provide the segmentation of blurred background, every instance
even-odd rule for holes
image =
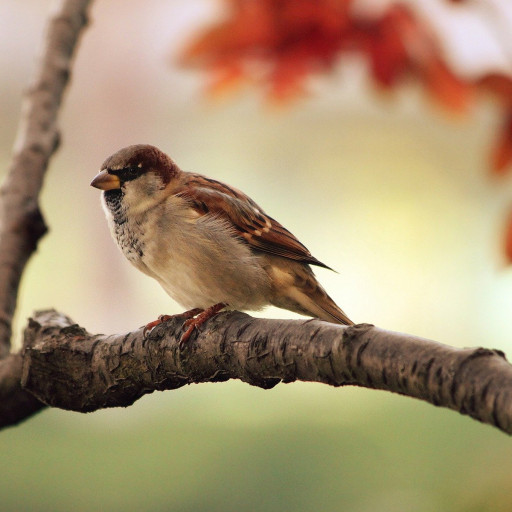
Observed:
[[[182,310],[151,280],[129,266],[110,238],[97,191],[88,185],[105,158],[118,149],[134,143],[152,143],[171,155],[183,169],[207,174],[243,190],[296,235],[318,257],[340,273],[317,269],[318,278],[351,319],[457,346],[486,346],[512,354],[512,270],[503,257],[503,230],[512,198],[512,178],[491,176],[487,171],[489,147],[503,119],[492,101],[475,102],[467,116],[448,115],[433,105],[413,83],[396,88],[390,96],[377,93],[370,83],[366,64],[355,56],[309,81],[310,94],[285,105],[270,104],[256,86],[208,100],[205,73],[177,65],[178,56],[198,33],[221,14],[224,4],[210,0],[134,0],[125,3],[95,1],[89,26],[82,39],[61,117],[62,145],[48,172],[41,200],[49,231],[23,277],[15,328],[18,343],[30,312],[54,306],[92,332],[112,333],[133,330],[162,314]],[[512,505],[512,443],[505,434],[453,412],[385,392],[299,383],[264,391],[239,382],[196,386],[146,396],[127,409],[114,409],[86,415],[51,409],[0,433],[0,510],[9,511],[347,511],[509,511]],[[52,1],[4,0],[0,5],[0,169],[5,173],[15,136],[23,92],[32,74]],[[489,39],[475,30],[473,53],[463,41],[469,67]],[[294,314],[269,308],[261,316],[291,318]],[[491,45],[484,63],[496,58]],[[446,21],[433,6],[437,21]]]

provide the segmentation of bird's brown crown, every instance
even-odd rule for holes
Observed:
[[[148,172],[154,172],[160,175],[163,183],[167,184],[179,171],[178,167],[170,157],[154,146],[143,144],[139,144],[126,147],[121,149],[106,159],[103,163],[101,168],[112,174],[118,175],[124,181],[135,178]]]

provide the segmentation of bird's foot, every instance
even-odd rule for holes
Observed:
[[[205,323],[208,320],[217,314],[223,309],[228,306],[226,303],[218,303],[211,306],[204,310],[199,310],[199,314],[194,315],[184,322],[183,329],[188,328],[182,336],[180,342],[180,349],[187,342],[195,328],[199,327]]]
[[[197,315],[203,312],[205,310],[198,308],[194,308],[183,313],[174,315],[160,315],[157,320],[151,322],[147,324],[144,328],[143,332],[144,338],[157,326],[173,318],[179,317],[180,318],[193,319]]]

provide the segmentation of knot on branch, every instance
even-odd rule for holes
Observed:
[[[29,245],[31,251],[35,251],[39,240],[48,232],[48,228],[38,205],[35,204],[28,208],[25,215],[20,223],[20,230],[23,230],[23,235],[26,241]]]

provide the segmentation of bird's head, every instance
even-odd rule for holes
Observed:
[[[99,172],[91,182],[91,186],[103,190],[106,203],[114,205],[122,201],[125,206],[138,210],[145,208],[158,199],[172,179],[177,176],[180,170],[171,158],[154,146],[148,145],[132,145],[118,151],[104,161]]]

